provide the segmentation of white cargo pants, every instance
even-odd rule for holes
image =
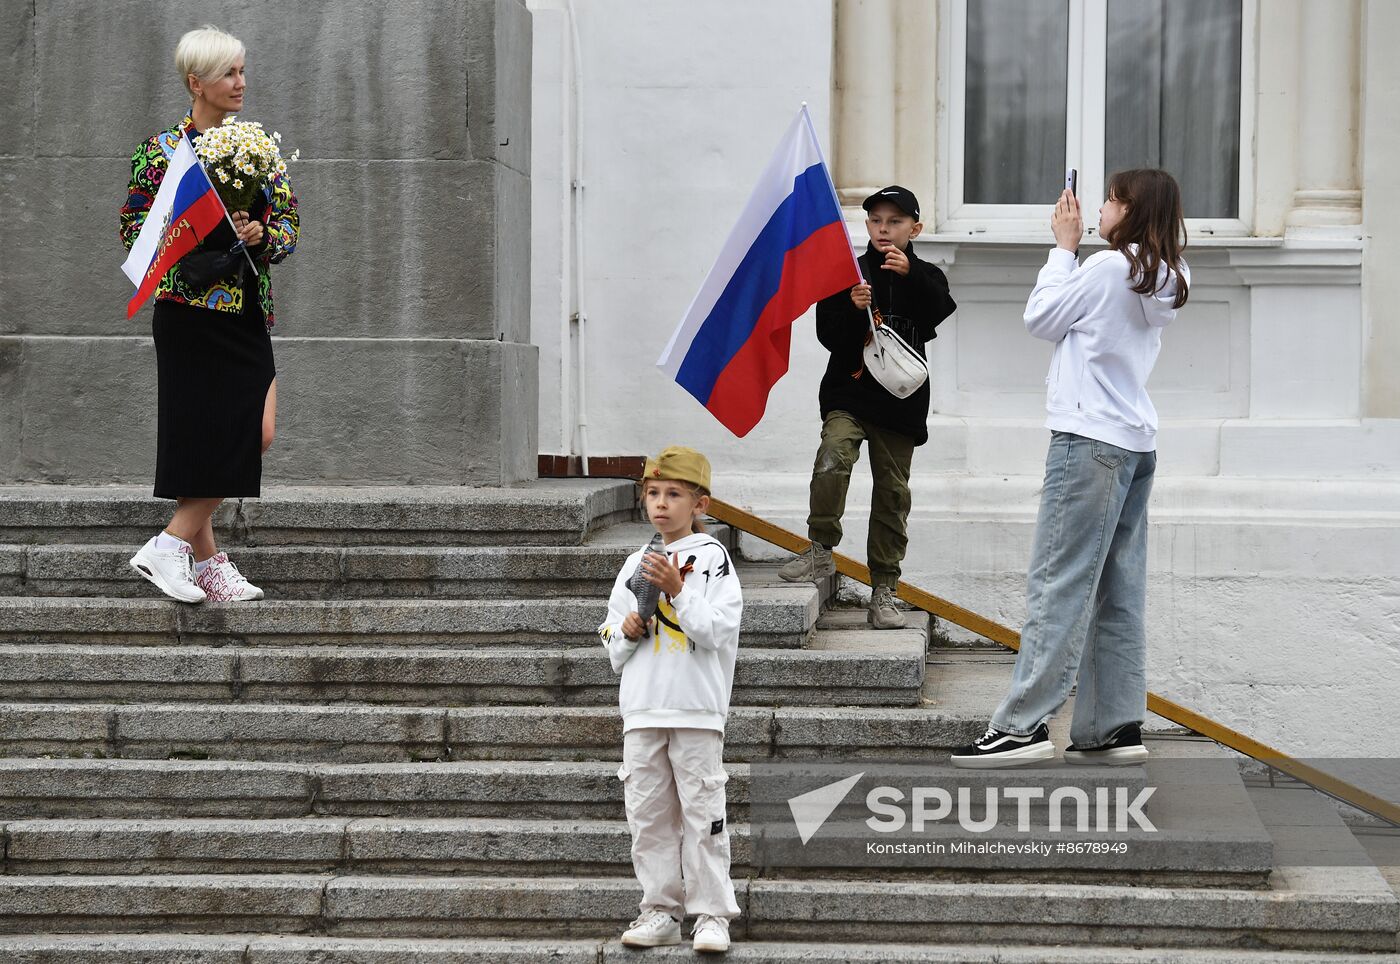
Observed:
[[[730,876],[730,852],[725,789],[727,774],[722,764],[723,735],[720,731],[694,728],[637,728],[625,733],[622,765],[617,774],[623,783],[627,819],[631,833],[633,867],[643,890],[640,911],[660,910],[676,918],[704,914],[730,919],[740,914]]]

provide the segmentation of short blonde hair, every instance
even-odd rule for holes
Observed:
[[[185,33],[178,42],[174,57],[176,69],[191,98],[195,95],[188,82],[191,74],[203,81],[213,79],[225,73],[238,58],[245,56],[246,48],[240,40],[215,26],[206,24],[202,27]]]

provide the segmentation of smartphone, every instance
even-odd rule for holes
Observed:
[[[1073,196],[1077,197],[1077,169],[1069,168],[1066,173],[1064,188],[1070,191]]]

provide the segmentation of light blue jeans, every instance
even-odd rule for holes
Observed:
[[[1048,454],[1028,579],[1027,614],[1010,690],[990,721],[999,731],[1028,735],[1060,708],[1078,680],[1070,740],[1083,748],[1101,745],[1122,725],[1146,719],[1146,647],[1145,626],[1147,511],[1156,463],[1156,452],[1138,453],[1074,434],[1054,431]]]

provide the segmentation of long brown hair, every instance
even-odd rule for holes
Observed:
[[[1160,266],[1164,264],[1176,275],[1176,293],[1172,308],[1181,308],[1188,299],[1188,286],[1181,272],[1181,252],[1187,242],[1180,190],[1175,178],[1161,169],[1141,168],[1117,172],[1111,176],[1108,186],[1110,198],[1121,202],[1127,207],[1123,217],[1105,238],[1111,248],[1121,252],[1129,259],[1132,290],[1142,295],[1152,295],[1167,285],[1168,277],[1158,282]]]

